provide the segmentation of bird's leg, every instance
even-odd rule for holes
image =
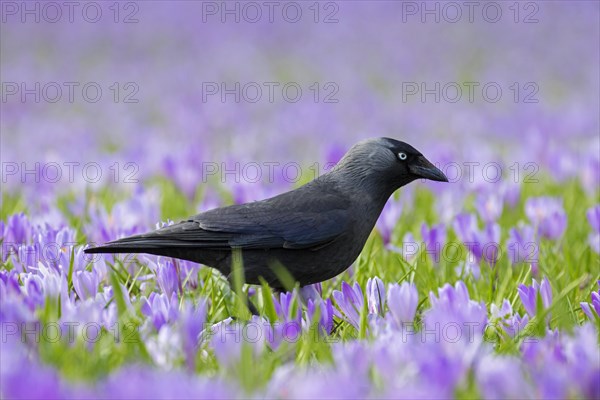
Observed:
[[[254,315],[259,316],[260,314],[258,310],[251,300],[249,298],[246,304],[251,314]]]

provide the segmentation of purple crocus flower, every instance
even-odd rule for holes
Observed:
[[[472,275],[475,280],[479,280],[481,276],[481,269],[478,263],[473,255],[470,252],[467,256],[466,260],[461,262],[455,267],[455,271],[458,276],[465,276]]]
[[[351,399],[368,398],[370,388],[368,375],[358,374],[345,369],[344,370],[329,368],[300,368],[296,366],[289,365],[277,369],[267,387],[264,395],[259,397],[283,399],[308,399],[315,398],[338,399]],[[355,364],[352,369],[359,368],[363,364]]]
[[[265,342],[273,340],[273,333],[268,331],[272,329],[271,324],[266,320],[257,316],[254,316],[246,325],[234,321],[230,318],[213,325],[210,329],[210,346],[214,353],[221,368],[232,368],[238,365],[242,352],[243,346],[249,346],[252,350],[253,355],[259,355],[265,348]]]
[[[89,264],[91,264],[91,267],[96,273],[100,282],[108,278],[108,274],[109,268],[107,265],[106,260],[111,255],[103,255],[99,254],[91,255],[84,253],[85,247],[78,247],[74,252],[74,259],[73,261],[74,271],[82,271],[86,269]]]
[[[20,294],[21,292],[21,287],[19,283],[19,274],[14,270],[9,271],[5,270],[0,270],[0,282],[5,285],[6,290],[10,291],[11,293]]]
[[[177,260],[158,257],[156,271],[157,281],[162,292],[168,296],[170,296],[174,293],[179,293],[181,288],[181,281],[180,281]]]
[[[201,265],[190,261],[177,259],[176,264],[179,268],[179,277],[178,284],[185,284],[185,288],[188,288],[193,291],[203,284],[199,279],[198,273],[201,267]],[[180,291],[182,291],[184,287],[179,286]],[[249,291],[249,297],[251,294]]]
[[[364,302],[362,290],[359,284],[355,282],[353,286],[350,286],[347,282],[342,282],[342,291],[334,290],[332,294],[336,304],[341,309],[342,313],[335,311],[337,315],[345,319],[356,328],[359,329],[360,323],[360,315]]]
[[[27,216],[23,213],[17,213],[19,214],[14,214],[8,217],[6,225],[3,234],[3,245],[6,244],[15,245],[31,243],[33,231],[32,230],[32,226]]]
[[[46,299],[43,292],[43,284],[41,276],[31,273],[25,273],[21,275],[21,281],[24,283],[21,289],[25,297],[25,302],[33,309],[40,306],[44,305]]]
[[[484,303],[479,303],[473,300],[471,300],[466,286],[462,281],[458,281],[454,287],[447,283],[443,287],[438,289],[438,297],[431,291],[429,296],[431,304],[431,308],[425,312],[424,317],[425,324],[423,330],[440,327],[442,332],[450,327],[456,332],[459,340],[466,339],[469,343],[474,339],[473,335],[477,336],[481,336],[487,323],[487,311]]]
[[[475,216],[471,214],[462,213],[462,214],[457,215],[453,223],[453,227],[455,232],[459,238],[463,243],[469,242],[474,240],[475,238],[474,232],[477,232],[478,229],[477,224],[477,220]]]
[[[500,226],[495,223],[488,223],[482,231],[477,227],[477,221],[475,216],[471,214],[459,214],[456,218],[453,225],[456,233],[459,238],[465,245],[478,263],[483,260],[493,266],[499,257]]]
[[[327,334],[329,334],[333,328],[333,322],[334,310],[332,302],[329,298],[325,300],[322,297],[322,283],[315,283],[317,284],[308,285],[300,288],[300,297],[307,306],[306,320],[304,324],[304,328],[308,329],[313,322],[316,313],[318,308],[319,314],[319,326],[321,330]]]
[[[544,277],[539,285],[535,279],[532,280],[532,286],[527,286],[523,284],[518,284],[518,293],[522,303],[530,317],[534,317],[537,313],[537,298],[538,292],[541,296],[544,308],[549,308],[552,302],[552,291],[550,283],[547,277]]]
[[[333,305],[330,298],[325,300],[319,299],[308,299],[307,304],[307,314],[305,327],[307,328],[311,325],[318,308],[319,310],[319,320],[318,325],[321,331],[326,334],[330,334],[333,328],[333,322],[334,310]]]
[[[408,324],[413,322],[416,312],[418,304],[418,292],[414,283],[402,282],[402,284],[389,284],[387,292],[387,301],[389,312],[386,318],[392,319],[391,320],[397,329],[401,328],[404,324]]]
[[[549,197],[537,197],[528,199],[525,205],[525,213],[540,235],[550,239],[558,239],[563,233],[566,227],[567,221],[567,217],[563,208],[561,199]]]
[[[42,250],[40,253],[40,261],[48,266],[58,270],[60,269],[67,270],[70,263],[71,253],[73,248],[76,243],[76,233],[73,229],[65,227],[56,230],[47,224],[43,226],[38,226],[34,228],[33,240]],[[79,258],[75,259],[74,268],[79,269],[85,268],[85,263],[82,263],[83,254],[80,249],[78,254]]]
[[[175,158],[171,155],[164,156],[162,162],[163,170],[167,178],[177,186],[186,196],[189,200],[193,200],[196,194],[199,181],[206,182],[207,175],[202,176],[200,171],[203,171],[201,166],[198,153],[189,148],[178,153]]]
[[[501,308],[497,307],[496,304],[492,304],[490,309],[492,318],[495,322],[499,323],[501,328],[511,337],[514,337],[524,330],[529,321],[529,317],[527,314],[522,318],[518,313],[514,313],[510,302],[506,299],[504,299]]]
[[[36,359],[32,360],[25,347],[15,335],[12,340],[2,345],[2,357],[0,357],[0,380],[2,383],[2,398],[27,399],[54,398],[66,398],[67,394],[64,387],[64,383],[56,370],[47,366],[41,365]],[[9,340],[13,335],[8,335]]]
[[[253,316],[251,323],[247,326],[252,326],[258,334],[254,334],[251,340],[255,340],[256,337],[262,335],[266,343],[271,349],[276,350],[284,343],[295,343],[301,338],[303,327],[303,323],[295,320],[282,322],[278,321],[272,324],[266,319]]]
[[[600,157],[592,152],[583,163],[578,163],[579,171],[579,175],[581,186],[586,192],[589,196],[595,195],[598,188],[600,184]],[[594,144],[592,147],[597,146]]]
[[[597,344],[597,332],[590,323],[575,328],[574,336],[558,333],[558,331],[550,332],[544,337],[533,340],[524,340],[521,349],[523,363],[533,383],[540,398],[598,398],[600,394],[600,382],[597,377],[600,372],[600,354]]]
[[[76,302],[69,302],[62,305],[60,322],[64,329],[67,330],[67,324],[72,323],[76,323],[75,330],[76,336],[82,337],[86,343],[87,348],[92,350],[96,342],[103,335],[99,328],[111,329],[113,326],[105,323],[110,322],[110,318],[106,318],[107,309],[117,306],[114,304],[107,305],[106,301],[102,298],[90,298]],[[86,332],[85,324],[94,324],[97,329],[92,329]],[[72,340],[73,336],[68,338]]]
[[[511,357],[489,354],[479,359],[476,365],[475,375],[479,390],[485,399],[504,399],[508,398],[517,399],[536,398],[534,389],[524,375],[522,368],[521,362],[517,359]]]
[[[10,255],[11,262],[15,268],[17,270],[21,272],[36,272],[38,268],[38,264],[40,263],[39,252],[39,246],[35,245],[19,245],[9,251]]]
[[[514,208],[518,203],[520,196],[521,187],[518,183],[511,181],[506,180],[502,181],[500,190],[502,194],[503,200],[509,207]]]
[[[65,273],[47,267],[40,263],[38,265],[39,273],[42,279],[43,288],[43,292],[46,297],[55,298],[60,298],[64,302],[69,300],[68,289],[67,277]]]
[[[596,318],[600,318],[600,281],[598,281],[598,290],[591,293],[591,304],[587,302],[581,302],[580,305],[583,311],[588,317],[592,321]]]
[[[303,286],[305,287],[300,288],[300,296],[304,302],[308,302],[310,300],[316,301],[322,299],[322,286],[320,282],[319,283]]]
[[[107,317],[112,318],[116,321],[116,305],[114,299],[114,290],[113,286],[105,286],[101,293],[106,303],[111,303],[110,305],[115,307],[111,309],[106,309],[112,314]],[[123,283],[119,283],[120,290],[123,295],[123,299],[125,303],[126,308],[131,312],[133,311],[133,308],[127,287]],[[146,297],[142,297],[140,300],[143,309],[143,301]],[[174,303],[175,308],[178,303]]]
[[[180,320],[183,351],[187,368],[192,371],[194,370],[197,350],[198,350],[200,335],[203,330],[206,318],[207,310],[207,304],[206,300],[202,300],[198,305],[194,305],[188,301],[184,303],[183,308],[180,314]]]
[[[475,207],[479,215],[485,223],[490,223],[495,222],[501,216],[503,208],[503,200],[500,194],[496,192],[489,191],[483,192],[483,191],[476,195],[475,203]]]
[[[490,308],[490,312],[492,316],[494,319],[498,319],[506,317],[512,315],[513,311],[512,312],[512,307],[510,303],[507,299],[504,299],[501,307],[498,307],[496,304],[492,303]]]
[[[87,237],[93,242],[97,244],[102,243],[149,230],[159,219],[158,199],[159,193],[153,190],[144,191],[140,186],[135,195],[126,201],[116,203],[109,214],[102,206],[95,204],[90,211],[91,224],[85,230]]]
[[[72,396],[56,396],[56,398],[91,398],[138,399],[154,399],[158,400],[199,398],[206,399],[230,399],[240,397],[241,391],[231,382],[226,382],[221,378],[205,378],[178,370],[165,370],[142,365],[132,365],[123,368],[110,375],[107,379],[100,382],[95,386],[91,394],[85,395],[76,394]]]
[[[146,331],[142,330],[142,337],[144,341],[144,344],[154,364],[163,369],[172,369],[178,361],[184,357],[182,349],[182,339],[179,331],[174,324],[166,324],[155,334],[150,331]]]
[[[486,224],[484,229],[476,233],[475,255],[478,260],[484,260],[492,266],[494,266],[500,254],[500,226],[495,223]]]
[[[379,218],[377,221],[376,226],[377,229],[381,235],[384,245],[390,244],[395,227],[402,213],[403,208],[401,203],[395,199],[391,198],[385,205]]]
[[[367,304],[369,313],[382,316],[384,312],[386,295],[385,294],[385,286],[382,280],[378,277],[368,278],[366,288]]]
[[[283,341],[297,341],[301,334],[303,325],[301,304],[299,302],[296,291],[293,292],[275,293],[272,298],[275,309],[278,316],[278,320],[271,324],[266,319],[258,318],[253,318],[251,327],[260,332],[265,337],[264,339],[272,349],[277,349]]]
[[[5,321],[12,324],[17,323],[27,323],[37,321],[34,312],[36,305],[32,299],[24,299],[20,289],[14,289],[13,286],[12,278],[9,278],[9,280],[5,282],[0,280],[0,329],[3,330],[7,328],[4,324]],[[3,348],[6,346],[3,343]]]
[[[430,254],[433,260],[436,264],[440,262],[440,255],[442,250],[446,243],[446,224],[441,224],[433,225],[430,229],[427,224],[423,223],[421,227],[421,233],[423,241],[424,247],[424,251],[428,254]]]
[[[99,278],[97,273],[95,269],[89,271],[78,271],[74,272],[73,277],[73,286],[76,292],[80,299],[94,298],[97,294],[99,282]]]
[[[302,312],[301,307],[297,300],[296,292],[282,292],[280,293],[274,293],[272,298],[275,309],[280,321],[286,322],[293,321],[300,325],[301,315]]]
[[[149,317],[156,330],[160,331],[161,327],[168,322],[177,320],[179,315],[177,295],[173,292],[170,298],[164,293],[160,294],[152,292],[148,298],[142,297],[141,300],[142,304],[141,308],[142,314]]]
[[[590,246],[596,253],[600,254],[600,204],[588,209],[586,214],[588,221],[592,228],[593,232],[589,235],[588,240]]]
[[[535,237],[535,232],[532,226],[526,225],[519,227],[510,229],[508,239],[506,245],[508,251],[508,255],[513,265],[522,262],[529,263],[537,267],[539,248],[539,244]]]

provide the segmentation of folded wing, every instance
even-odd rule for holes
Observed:
[[[275,248],[296,249],[319,248],[343,235],[348,223],[347,209],[319,206],[317,210],[291,210],[279,207],[271,202],[257,202],[216,209],[200,214],[183,221],[146,234],[132,236],[111,242],[98,248],[88,249],[92,252],[104,252],[100,250],[140,251],[163,248],[188,248],[226,250],[233,248],[252,249],[271,249]]]

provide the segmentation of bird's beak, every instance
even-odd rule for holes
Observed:
[[[436,167],[429,161],[425,157],[421,155],[417,159],[414,163],[409,166],[409,171],[413,174],[421,178],[427,179],[435,181],[448,182],[448,179],[442,171]]]

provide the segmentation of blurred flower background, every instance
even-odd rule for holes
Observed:
[[[600,259],[600,4],[586,1],[518,2],[413,2],[409,1],[295,2],[8,2],[2,2],[1,47],[2,100],[0,117],[2,177],[0,304],[2,331],[1,394],[3,398],[72,397],[158,398],[306,397],[461,398],[600,398],[598,339]],[[84,256],[82,247],[145,231],[214,206],[261,199],[297,186],[330,168],[355,141],[373,136],[389,136],[412,144],[449,175],[451,184],[418,182],[399,191],[389,202],[360,258],[345,274],[322,284],[286,293],[273,293],[267,288],[245,288],[262,315],[248,317],[222,277],[200,265],[160,257]]]

